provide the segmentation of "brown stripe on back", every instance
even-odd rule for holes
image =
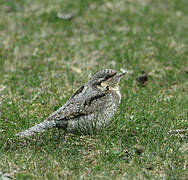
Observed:
[[[92,101],[99,99],[105,96],[107,94],[99,94],[101,95],[97,95],[90,98],[85,101],[84,106],[89,105],[91,105]]]

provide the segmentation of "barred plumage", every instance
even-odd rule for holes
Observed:
[[[85,134],[89,133],[94,129],[98,130],[102,127],[107,125],[114,114],[121,99],[121,95],[119,89],[119,82],[121,78],[125,73],[118,73],[117,71],[109,69],[105,69],[99,71],[95,73],[87,83],[79,88],[69,99],[64,105],[50,116],[44,121],[28,129],[15,135],[22,136],[29,136],[34,134],[38,132],[42,132],[48,129],[57,127],[62,129],[66,132],[77,133],[77,132]]]

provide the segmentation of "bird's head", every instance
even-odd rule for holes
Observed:
[[[114,90],[119,90],[119,83],[122,76],[126,74],[126,72],[118,72],[114,70],[108,69],[103,69],[105,70],[100,70],[95,73],[88,82],[88,84],[95,88],[96,88],[103,91]]]

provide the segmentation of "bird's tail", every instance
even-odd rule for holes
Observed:
[[[55,127],[56,127],[56,123],[52,120],[51,121],[47,120],[44,121],[24,131],[17,133],[16,136],[21,136],[25,137],[26,136],[30,136],[34,135],[34,134],[39,132],[43,132],[48,129]]]

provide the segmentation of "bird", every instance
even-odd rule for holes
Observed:
[[[28,129],[23,131],[16,134],[16,136],[20,136],[24,137],[31,136],[37,133],[42,133],[48,129],[57,128],[64,129],[65,133],[82,134],[89,134],[95,130],[99,130],[104,127],[108,125],[121,101],[121,95],[119,85],[120,79],[128,72],[119,72],[115,70],[109,69],[101,69],[95,73],[89,80],[76,91],[74,93],[67,101],[66,103],[42,122]]]

